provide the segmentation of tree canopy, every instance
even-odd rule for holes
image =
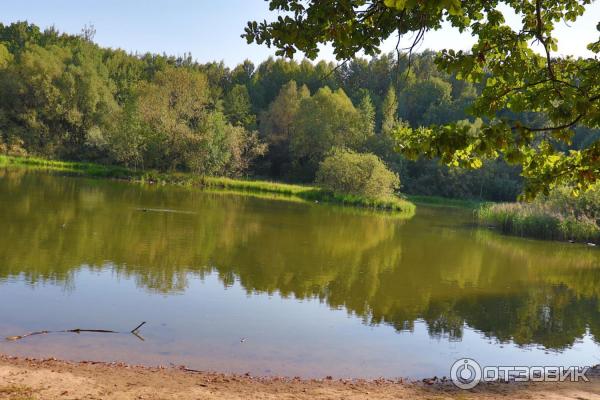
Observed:
[[[431,125],[425,128],[399,129],[396,133],[398,149],[409,157],[427,156],[440,159],[447,164],[479,168],[485,159],[503,158],[512,163],[521,165],[528,182],[526,193],[531,197],[541,191],[546,192],[557,184],[568,183],[576,190],[586,189],[600,177],[600,143],[595,139],[585,148],[565,150],[564,145],[571,142],[575,127],[598,128],[600,124],[600,62],[597,56],[586,58],[560,57],[555,54],[558,49],[554,29],[560,21],[573,22],[584,13],[591,0],[509,0],[505,1],[413,0],[341,0],[333,2],[294,0],[269,0],[270,9],[282,13],[275,22],[249,22],[243,36],[249,41],[276,47],[279,55],[290,57],[300,51],[313,60],[319,54],[318,44],[330,43],[338,60],[349,60],[361,51],[370,56],[377,55],[384,40],[396,36],[413,33],[416,44],[427,31],[440,29],[444,22],[463,32],[469,32],[478,39],[470,51],[443,50],[436,58],[436,64],[443,70],[461,79],[481,85],[482,90],[469,111],[475,116],[482,117],[485,123],[476,130],[452,123]],[[519,27],[513,28],[506,22],[505,10],[513,11],[520,19]],[[600,53],[600,40],[588,44],[587,48],[594,54]],[[540,118],[523,118],[524,113],[540,114]],[[437,90],[442,88],[433,81],[428,84]]]

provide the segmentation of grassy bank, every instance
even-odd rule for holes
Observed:
[[[155,184],[167,184],[230,191],[238,193],[254,193],[271,194],[320,203],[326,203],[393,212],[408,217],[414,215],[415,205],[409,201],[394,196],[387,199],[371,199],[355,196],[332,193],[316,187],[256,180],[234,179],[222,177],[203,177],[189,173],[165,173],[154,171],[133,170],[121,167],[79,162],[58,161],[32,157],[16,157],[0,155],[0,166],[11,166],[40,169],[75,175],[126,180],[135,182]]]
[[[501,232],[506,234],[550,240],[571,241],[600,244],[600,190],[596,189],[582,194],[577,197],[572,197],[568,188],[557,188],[549,196],[540,198],[531,203],[507,203],[487,205],[479,209],[478,214],[480,223],[497,227]]]
[[[437,196],[408,195],[406,196],[407,200],[418,205],[421,204],[431,206],[450,207],[475,209],[481,207],[489,203],[490,202],[483,201],[463,199],[455,199]]]

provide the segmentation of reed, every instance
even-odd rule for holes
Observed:
[[[577,197],[572,196],[568,188],[558,188],[548,196],[540,198],[531,203],[504,203],[485,205],[478,210],[478,216],[481,223],[498,228],[501,232],[506,234],[550,240],[573,241],[600,244],[600,227],[598,223],[600,216],[600,204],[598,190],[594,189]]]

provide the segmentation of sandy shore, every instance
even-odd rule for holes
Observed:
[[[412,399],[600,399],[600,370],[595,370],[590,383],[498,384],[483,385],[471,392],[460,391],[448,383],[386,381],[334,380],[330,379],[310,380],[275,378],[260,378],[191,371],[187,371],[180,368],[153,368],[115,364],[84,362],[77,363],[53,360],[35,360],[0,356],[0,399],[22,400],[85,399],[179,399],[183,400],[212,399]]]

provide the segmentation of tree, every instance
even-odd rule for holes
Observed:
[[[237,126],[241,126],[250,129],[255,128],[256,116],[252,114],[250,98],[246,85],[236,84],[232,88],[226,95],[224,101],[224,112],[231,124]]]
[[[0,69],[6,68],[12,61],[13,57],[6,47],[6,46],[0,43]]]
[[[121,111],[114,128],[108,132],[107,139],[107,145],[108,151],[112,159],[128,167],[139,168],[144,168],[144,154],[147,144],[147,139],[145,135],[144,128],[138,112],[136,99],[130,98]]]
[[[413,83],[403,92],[402,105],[400,108],[401,117],[408,122],[414,127],[425,126],[428,118],[431,118],[430,114],[434,113],[439,108],[449,107],[451,100],[451,94],[452,88],[451,84],[437,77],[432,77],[425,80],[420,80]],[[437,124],[440,121],[432,121]]]
[[[132,57],[123,50],[111,50],[106,53],[104,62],[108,70],[109,76],[116,86],[115,98],[120,105],[124,105],[132,95],[136,85],[144,78],[144,73],[145,65],[143,61],[136,57]]]
[[[358,110],[360,114],[363,125],[363,129],[365,136],[369,137],[373,136],[375,131],[375,119],[376,115],[375,108],[372,101],[369,93],[365,89],[365,93],[363,95],[358,107]]]
[[[221,112],[210,108],[211,94],[207,78],[204,73],[183,68],[170,68],[156,74],[153,82],[142,82],[137,92],[138,100],[135,109],[139,114],[133,121],[140,121],[145,137],[144,149],[147,160],[144,164],[161,169],[178,170],[188,170],[203,175],[238,175],[245,172],[254,158],[264,153],[266,147],[259,142],[256,134],[248,132],[241,126],[232,126]]]
[[[365,130],[364,116],[355,108],[351,101],[341,89],[334,91],[326,87],[321,89],[311,97],[303,100],[294,120],[295,133],[291,138],[290,149],[296,175],[298,179],[309,181],[313,180],[319,164],[333,147],[346,147],[352,149],[361,149],[366,142],[369,132]]]
[[[234,85],[247,85],[251,84],[252,80],[255,70],[255,65],[249,60],[244,60],[243,64],[240,64],[233,69],[231,73],[231,80]]]
[[[255,160],[259,157],[263,156],[267,153],[268,147],[266,143],[261,142],[259,137],[256,131],[248,131],[242,127],[230,125],[226,127],[228,140],[228,151],[230,155],[229,159],[226,165],[218,172],[223,175],[234,176],[240,176],[249,172]]]
[[[382,104],[382,123],[381,130],[382,134],[386,135],[390,135],[392,131],[398,123],[398,103],[395,88],[392,86],[390,86]]]
[[[204,74],[181,69],[170,68],[157,74],[153,82],[141,82],[137,92],[138,100],[137,109],[141,121],[145,128],[148,142],[146,155],[150,158],[145,165],[161,169],[169,169],[173,170],[185,168],[189,161],[190,152],[194,144],[198,145],[202,135],[200,129],[206,125],[208,116],[206,108],[210,95],[207,78]],[[196,162],[195,167],[199,168]]]
[[[0,108],[5,116],[0,121],[0,130],[6,132],[7,136],[18,137],[29,149],[40,154],[49,155],[55,154],[69,158],[88,157],[92,158],[98,155],[98,146],[104,142],[103,136],[110,127],[117,108],[113,95],[114,90],[105,67],[88,44],[79,42],[70,49],[51,45],[45,48],[35,44],[27,45],[13,61],[11,56],[8,64],[0,74],[0,91],[3,95],[0,101]]]
[[[315,182],[320,186],[332,192],[366,197],[372,199],[391,197],[400,185],[399,177],[394,173],[388,170],[383,162],[376,156],[372,154],[360,154],[346,149],[334,148],[328,156],[320,163]]]
[[[7,45],[7,47],[11,54],[17,54],[25,50],[27,44],[35,44],[40,41],[42,34],[41,30],[36,26],[25,21],[20,21],[6,26],[0,23],[0,36]]]
[[[261,134],[268,144],[269,148],[269,152],[267,158],[270,165],[270,171],[273,176],[280,177],[289,174],[291,161],[290,148],[290,144],[296,128],[295,121],[302,100],[311,96],[306,86],[298,87],[295,81],[290,81],[282,87],[277,97],[270,105],[268,109],[261,117]]]
[[[273,22],[249,22],[243,36],[249,41],[277,47],[277,54],[291,57],[300,50],[313,60],[318,55],[320,43],[331,43],[337,58],[341,60],[351,59],[359,51],[376,56],[383,41],[391,36],[415,32],[415,45],[426,31],[440,29],[444,22],[461,31],[469,30],[478,40],[469,52],[446,50],[435,61],[442,69],[459,77],[482,85],[483,91],[473,105],[474,116],[486,117],[487,123],[476,133],[453,124],[417,130],[413,132],[404,129],[398,132],[399,150],[412,157],[422,155],[441,158],[444,163],[473,167],[481,165],[482,159],[502,156],[508,161],[522,166],[524,176],[528,178],[527,195],[532,196],[563,182],[573,185],[578,189],[586,189],[600,177],[600,142],[596,141],[585,149],[561,151],[557,143],[568,143],[576,125],[594,128],[600,127],[600,63],[597,58],[556,57],[557,43],[554,33],[555,24],[560,21],[573,22],[584,13],[591,0],[509,0],[504,2],[511,12],[521,16],[521,23],[514,29],[506,23],[504,14],[497,1],[345,0],[332,2],[293,0],[270,0],[270,8],[285,14]],[[536,112],[544,115],[547,124],[530,125],[520,117],[522,112]],[[600,54],[600,39],[588,45],[590,51]],[[541,52],[537,53],[530,46],[531,41],[537,43]],[[513,113],[499,115],[503,109]]]

